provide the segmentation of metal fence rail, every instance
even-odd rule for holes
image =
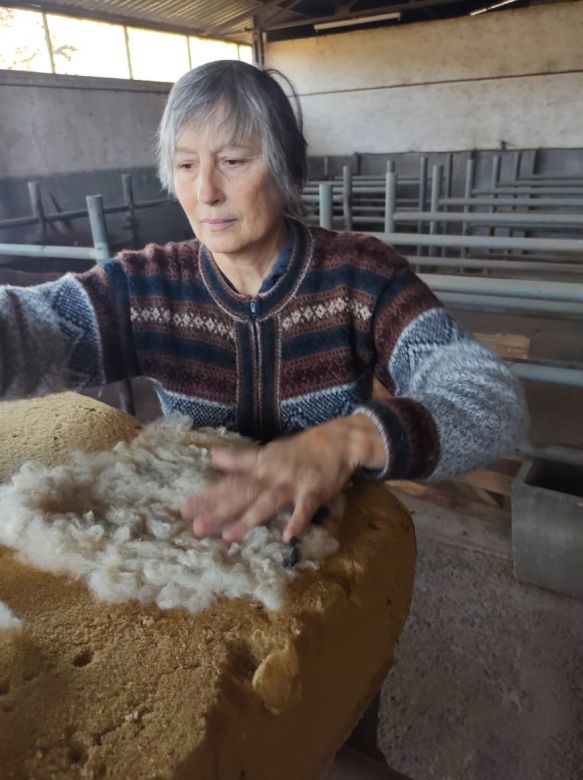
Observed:
[[[33,180],[27,184],[32,214],[24,216],[7,218],[0,220],[0,230],[37,226],[40,244],[45,246],[48,242],[47,226],[56,223],[65,223],[73,220],[90,218],[89,208],[61,211],[51,214],[46,213],[43,206],[39,182]],[[116,214],[127,214],[132,244],[136,245],[139,241],[138,229],[139,225],[138,212],[170,204],[176,203],[175,199],[166,197],[140,201],[136,201],[134,197],[132,174],[122,174],[122,187],[124,195],[124,203],[104,206],[103,211],[105,215]],[[45,252],[42,256],[49,257],[75,257],[65,252],[59,255],[52,255]],[[14,251],[14,255],[21,254]]]

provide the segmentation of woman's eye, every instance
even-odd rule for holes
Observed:
[[[182,162],[177,165],[179,169],[188,171],[193,169],[192,168],[194,167],[193,163],[189,162]]]
[[[232,159],[228,159],[224,162],[226,163],[228,167],[236,167],[245,163],[247,161],[244,159],[238,159],[234,158]]]

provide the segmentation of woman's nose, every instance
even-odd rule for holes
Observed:
[[[201,167],[196,181],[197,191],[197,195],[199,202],[208,205],[214,204],[222,200],[222,193],[217,178],[216,171],[213,166],[205,167]]]

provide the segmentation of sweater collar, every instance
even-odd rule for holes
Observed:
[[[296,221],[289,220],[288,224],[292,235],[292,247],[287,268],[272,287],[267,291],[259,294],[253,298],[238,293],[226,280],[216,264],[211,253],[204,245],[200,244],[199,251],[199,267],[204,284],[217,305],[236,319],[245,320],[250,319],[251,301],[253,301],[257,320],[264,319],[274,314],[285,305],[296,292],[303,279],[312,259],[313,247],[313,239],[311,233],[307,227]]]

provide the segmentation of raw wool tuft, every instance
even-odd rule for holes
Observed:
[[[301,544],[300,562],[294,571],[282,565],[288,546],[281,541],[287,513],[280,513],[269,525],[252,529],[241,543],[228,546],[219,538],[196,539],[189,523],[181,519],[180,508],[185,496],[202,491],[212,473],[210,449],[196,444],[189,418],[169,417],[148,425],[129,443],[119,442],[112,451],[92,453],[73,452],[69,463],[49,469],[33,462],[23,465],[10,484],[0,487],[0,543],[18,550],[21,560],[45,571],[68,574],[84,581],[99,599],[115,602],[137,599],[143,602],[155,602],[161,609],[184,608],[195,613],[210,606],[219,597],[253,596],[268,609],[281,608],[286,587],[300,569],[317,568],[320,561],[338,549],[338,542],[329,532],[342,511],[343,498],[337,499],[326,527],[312,527]],[[225,443],[234,435],[212,430],[212,444],[220,436]]]
[[[0,631],[6,630],[13,631],[20,631],[22,628],[22,622],[19,618],[15,616],[11,609],[4,602],[0,601]]]

